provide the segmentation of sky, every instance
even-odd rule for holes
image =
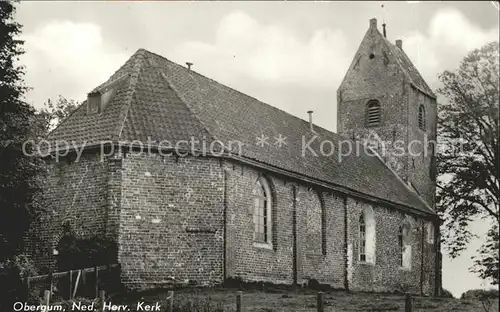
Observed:
[[[193,63],[192,69],[260,100],[304,119],[308,118],[306,111],[314,110],[314,123],[336,132],[336,92],[369,25],[369,18],[377,18],[379,27],[385,20],[388,40],[403,39],[403,48],[433,90],[439,87],[438,72],[456,69],[461,59],[471,50],[499,38],[498,10],[491,1],[451,2],[388,1],[372,2],[153,2],[138,1],[31,2],[25,1],[18,5],[16,20],[22,25],[25,54],[20,61],[26,66],[25,82],[31,88],[25,99],[39,109],[49,98],[54,99],[59,95],[82,102],[91,90],[106,80],[139,48],[144,48],[180,64]],[[471,243],[469,249],[456,259],[452,260],[445,256],[443,263],[443,286],[457,296],[467,289],[487,287],[486,283],[467,270],[472,263],[470,259],[482,242],[480,238]],[[486,232],[486,221],[478,221],[473,224],[474,231],[482,238]]]

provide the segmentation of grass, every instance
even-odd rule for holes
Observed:
[[[249,312],[257,311],[261,312],[316,311],[316,291],[301,288],[279,287],[267,287],[263,290],[254,288],[242,290],[244,311]],[[360,293],[331,290],[324,290],[325,311],[333,312],[368,311],[404,311],[404,296],[395,294],[384,294]],[[236,311],[236,294],[238,289],[218,288],[191,288],[175,290],[174,301],[175,311],[210,312]],[[466,300],[446,298],[414,297],[412,303],[414,312],[426,311],[445,312],[451,311],[474,312],[488,312],[499,311],[497,299],[489,309],[485,309],[479,300]],[[130,293],[119,298],[112,299],[115,304],[129,304],[131,311],[135,311],[135,306],[138,301],[143,301],[147,304],[154,304],[159,301],[163,308],[166,308],[167,290],[159,290],[137,293]]]

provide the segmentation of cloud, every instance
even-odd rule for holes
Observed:
[[[335,130],[335,98],[336,90],[351,61],[354,51],[349,51],[343,30],[338,29],[324,28],[315,30],[307,37],[302,39],[289,29],[276,24],[263,24],[242,11],[233,11],[221,19],[218,25],[213,42],[189,41],[185,42],[169,53],[174,61],[183,64],[187,61],[192,61],[197,71],[295,115],[305,118],[305,111],[322,105],[322,117],[318,116],[317,122]]]
[[[157,32],[154,41],[142,44],[154,46],[153,51],[166,56],[180,64],[190,61],[194,63],[195,70],[225,84],[302,118],[307,118],[306,111],[310,109],[315,111],[315,122],[329,129],[336,129],[336,91],[351,62],[361,38],[349,40],[349,29],[326,27],[298,31],[275,22],[265,23],[242,11],[232,11],[223,16],[216,25],[212,39],[197,39],[171,40]],[[43,102],[60,94],[78,100],[83,100],[87,92],[104,81],[128,59],[133,51],[114,48],[121,33],[105,40],[99,23],[81,23],[67,20],[53,19],[24,34],[26,52],[21,61],[27,65],[26,83],[35,89],[27,95],[28,101],[40,106]],[[449,9],[437,11],[425,29],[405,33],[403,47],[433,89],[437,86],[437,73],[446,69],[454,69],[468,51],[498,37],[498,29],[482,29],[471,22],[458,11]],[[136,40],[128,42],[126,46],[133,46]]]
[[[336,129],[336,102],[335,93],[355,53],[357,46],[348,46],[348,41],[343,30],[334,28],[323,28],[312,31],[308,37],[300,37],[290,29],[274,24],[263,24],[248,14],[240,11],[233,11],[220,20],[213,42],[189,41],[182,43],[169,53],[174,60],[182,64],[187,61],[194,61],[194,69],[223,83],[303,118],[307,109],[317,110],[316,122],[330,129]],[[450,8],[437,11],[425,28],[403,34],[404,49],[433,90],[439,86],[437,74],[447,69],[455,69],[464,56],[471,50],[498,38],[498,28],[482,29],[470,21],[458,10]]]
[[[285,28],[275,25],[262,25],[245,13],[237,11],[229,14],[220,21],[216,34],[214,43],[210,44],[190,41],[183,44],[178,48],[176,55],[186,58],[187,56],[197,60],[212,72],[220,72],[220,76],[224,78],[235,75],[242,75],[268,83],[302,83],[312,86],[319,85],[323,86],[331,84],[333,80],[346,70],[351,56],[346,53],[346,42],[342,30],[320,29],[316,30],[308,40],[302,41],[298,39],[296,35]],[[227,67],[229,71],[219,70]]]
[[[59,94],[77,100],[82,100],[86,93],[104,81],[125,62],[129,55],[109,49],[103,39],[100,26],[89,23],[78,23],[67,21],[54,20],[44,24],[33,32],[24,34],[22,38],[25,42],[24,46],[26,53],[20,60],[26,67],[25,83],[34,89],[27,94],[27,100],[39,108],[48,98],[54,98]]]
[[[492,41],[498,41],[499,32],[497,28],[483,29],[469,21],[459,10],[449,8],[441,10],[436,13],[431,20],[428,29],[426,33],[418,32],[414,32],[406,34],[404,42],[404,49],[426,80],[434,87],[438,86],[437,77],[437,73],[447,70],[453,70],[458,68],[459,63],[467,53],[476,48],[479,48],[485,44]]]

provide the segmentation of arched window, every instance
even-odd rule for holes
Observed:
[[[419,107],[418,112],[418,125],[421,130],[425,131],[426,129],[426,115],[425,108],[423,104],[422,103]]]
[[[405,223],[405,224],[399,227],[398,239],[399,243],[400,253],[399,262],[401,267],[405,269],[411,269],[411,227],[409,223]]]
[[[379,126],[381,122],[381,109],[380,104],[378,100],[371,100],[367,102],[366,107],[366,113],[365,118],[366,126],[371,127]]]
[[[375,228],[375,223],[373,211],[371,208],[366,208],[361,214],[359,218],[359,261],[371,263],[375,263],[375,247],[376,239]]]
[[[319,194],[315,190],[310,190],[310,199],[311,201],[306,210],[307,218],[307,251],[314,254],[326,254],[326,246],[325,233],[326,225],[324,217],[324,211],[322,201]]]
[[[271,208],[272,206],[271,190],[267,181],[264,177],[259,177],[254,186],[253,192],[254,200],[254,211],[253,215],[254,227],[254,240],[259,243],[271,244],[272,240],[272,228],[271,230],[272,222]]]

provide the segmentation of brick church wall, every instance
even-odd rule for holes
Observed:
[[[358,244],[359,230],[358,220],[363,208],[372,204],[351,198],[347,198],[347,213],[348,249],[352,250],[352,256],[347,260],[344,242],[345,229],[344,220],[344,200],[342,196],[325,190],[320,191],[324,202],[326,222],[326,255],[308,252],[307,228],[307,210],[317,194],[308,185],[297,183],[244,165],[228,163],[226,167],[228,188],[228,208],[227,275],[249,281],[264,281],[289,284],[293,282],[293,186],[297,188],[297,231],[298,235],[297,268],[297,283],[302,284],[311,279],[339,288],[344,288],[347,271],[346,263],[350,261],[349,289],[359,291],[392,291],[406,289],[414,293],[420,293],[421,289],[422,238],[424,238],[424,262],[426,266],[423,277],[423,286],[432,290],[434,278],[433,248],[427,241],[423,220],[402,213],[396,210],[383,207],[374,207],[376,226],[376,260],[374,265],[359,262]],[[253,186],[259,174],[264,173],[271,183],[274,197],[273,250],[253,246],[252,195]],[[406,217],[412,220],[412,265],[410,270],[401,268],[399,261],[398,231]],[[313,226],[322,226],[317,223]]]
[[[298,283],[302,284],[312,279],[339,288],[344,288],[347,277],[350,290],[375,291],[391,291],[405,288],[418,294],[422,285],[426,294],[434,291],[434,246],[428,242],[426,227],[422,220],[409,217],[413,222],[412,249],[412,266],[409,272],[399,267],[398,229],[407,216],[398,211],[381,207],[374,207],[376,226],[376,261],[374,265],[358,263],[359,214],[368,204],[336,193],[232,161],[198,157],[163,157],[159,155],[119,155],[100,161],[98,155],[88,152],[77,162],[52,163],[45,196],[52,209],[37,226],[37,240],[31,240],[31,247],[38,247],[37,261],[43,269],[53,265],[52,249],[61,233],[63,221],[67,220],[79,237],[104,236],[118,241],[118,260],[122,267],[122,281],[128,288],[150,288],[173,282],[203,284],[221,283],[225,277],[241,278],[246,281],[262,281],[291,284],[294,280],[294,266]],[[264,174],[270,183],[273,195],[273,249],[253,246],[252,189],[259,174]],[[294,222],[296,227],[297,255],[294,261]],[[422,238],[423,242],[425,271],[421,273],[422,255]],[[317,212],[322,214],[324,225],[318,222]],[[227,224],[226,241],[224,245],[224,220]],[[316,211],[318,202],[323,203],[323,211]],[[321,238],[311,240],[318,232]],[[313,216],[317,222],[307,221]],[[297,201],[293,201],[294,188]],[[50,227],[41,226],[50,223]]]
[[[437,150],[437,145],[434,152],[431,143],[436,142],[437,124],[437,105],[436,100],[415,89],[412,89],[408,114],[409,128],[408,141],[422,142],[420,144],[415,144],[415,149],[422,154],[408,157],[409,179],[415,186],[423,198],[434,208],[435,203],[435,196],[436,184],[435,177],[436,173],[435,154]],[[426,113],[426,127],[425,131],[418,127],[418,109],[420,104],[424,105]]]
[[[427,230],[427,226],[428,222],[423,222],[424,224],[423,262],[424,268],[422,279],[422,293],[426,295],[435,295],[436,287],[436,259],[440,254],[439,247],[438,238],[436,234],[436,226],[432,227],[432,230],[434,230],[433,241],[431,235],[431,239],[429,242],[429,234]]]
[[[312,278],[340,289],[344,286],[345,265],[344,256],[344,229],[343,204],[340,198],[327,193],[321,193],[325,206],[326,226],[324,238],[326,245],[326,254],[319,252],[312,253],[308,251],[307,231],[318,232],[318,229],[307,229],[307,210],[316,199],[317,193],[306,185],[297,183],[244,165],[228,162],[226,168],[228,190],[227,195],[227,229],[227,259],[226,268],[228,277],[238,277],[248,281],[263,281],[289,284],[293,283],[294,273],[293,241],[294,237],[293,228],[294,218],[293,187],[296,187],[297,202],[295,207],[296,211],[297,241],[297,282],[301,284]],[[253,241],[253,222],[252,215],[253,205],[252,190],[258,175],[263,173],[270,182],[273,192],[273,250],[254,246]],[[317,223],[312,226],[321,228],[321,224]]]
[[[200,284],[221,283],[223,278],[223,176],[219,160],[211,158],[181,157],[165,157],[143,153],[143,155],[128,154],[123,158],[121,207],[119,241],[119,258],[122,268],[122,280],[128,288],[148,288],[160,286],[173,281],[182,283],[187,282]]]
[[[238,277],[248,281],[264,281],[289,284],[293,282],[293,260],[292,251],[293,241],[292,228],[293,224],[292,203],[292,185],[287,186],[281,181],[271,176],[265,176],[269,181],[274,197],[272,218],[273,222],[273,250],[253,246],[253,200],[252,191],[259,172],[247,166],[234,163],[226,163],[227,187],[227,213],[226,276],[234,278]]]
[[[55,269],[55,259],[53,252],[63,234],[63,225],[68,224],[73,233],[79,238],[100,237],[107,236],[116,238],[117,224],[118,219],[108,218],[108,207],[117,207],[118,203],[111,198],[108,189],[108,184],[116,183],[120,180],[116,173],[119,166],[119,161],[107,159],[101,162],[98,154],[94,151],[84,152],[80,159],[76,162],[74,155],[57,161],[48,159],[48,174],[45,181],[42,200],[43,205],[46,210],[37,218],[33,222],[27,241],[27,248],[33,256],[36,264],[41,272],[45,272],[51,269]]]
[[[352,279],[350,282],[350,289],[357,291],[371,291],[382,292],[400,290],[405,290],[415,293],[420,293],[420,289],[422,238],[422,221],[406,215],[400,212],[377,206],[371,206],[374,212],[376,228],[376,247],[375,264],[367,263],[359,261],[359,218],[364,208],[370,204],[349,198],[347,202],[348,218],[349,247],[352,251],[352,259],[349,260],[352,264]],[[411,250],[411,269],[405,269],[401,267],[399,260],[400,250],[398,238],[399,228],[407,217],[412,223]]]
[[[298,222],[299,243],[300,249],[299,255],[303,259],[302,270],[302,280],[315,279],[322,283],[329,284],[336,288],[344,288],[345,274],[344,233],[345,229],[344,224],[344,218],[343,199],[340,197],[327,192],[320,192],[322,198],[324,203],[325,215],[325,225],[324,232],[322,236],[325,241],[325,247],[324,254],[308,251],[308,247],[311,242],[307,238],[304,234],[310,230],[307,226],[307,211],[311,206],[307,204],[312,201],[312,197],[316,197],[316,190],[310,191],[306,186],[300,185],[297,192],[299,217]],[[321,223],[316,223],[311,226],[320,227]]]

